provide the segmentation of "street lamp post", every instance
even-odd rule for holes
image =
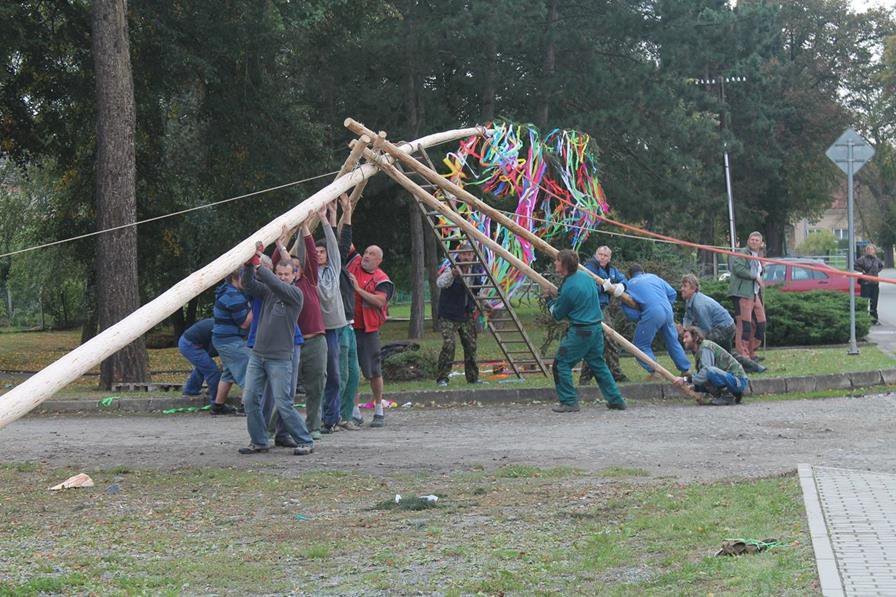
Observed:
[[[731,172],[730,161],[727,149],[727,144],[723,148],[724,167],[728,205],[730,246],[733,251],[736,247],[736,232],[734,206],[733,193],[731,181]],[[745,82],[747,77],[739,76],[726,76],[720,75],[716,77],[708,78],[692,79],[691,82],[702,85],[714,85],[719,84],[720,88],[720,97],[723,111],[720,113],[721,129],[727,128],[727,118],[725,90],[725,84],[735,82]]]

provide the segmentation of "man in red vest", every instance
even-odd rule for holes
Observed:
[[[379,329],[386,320],[388,303],[394,291],[394,287],[387,274],[379,268],[383,258],[382,248],[371,244],[361,256],[356,253],[350,257],[346,268],[355,291],[354,329],[356,334],[358,359],[362,374],[369,380],[372,393],[374,397],[375,410],[371,427],[384,427],[383,392],[383,381],[381,367]]]

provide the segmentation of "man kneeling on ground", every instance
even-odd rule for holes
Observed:
[[[689,384],[694,391],[712,395],[712,400],[700,403],[720,406],[740,403],[749,382],[742,367],[732,355],[714,342],[705,339],[701,330],[693,326],[684,328],[682,342],[686,350],[695,355],[695,374],[691,377],[678,377],[675,383],[683,386]]]
[[[288,260],[278,263],[275,267],[275,273],[263,267],[259,267],[263,243],[258,243],[259,249],[251,261],[246,264],[241,281],[248,294],[262,299],[260,321],[247,368],[244,402],[251,443],[248,447],[239,449],[240,454],[250,454],[269,451],[267,423],[262,413],[262,395],[265,385],[269,384],[276,408],[285,430],[299,446],[293,449],[296,455],[310,454],[313,450],[313,444],[306,441],[309,436],[306,426],[294,408],[291,382],[293,370],[294,346],[298,316],[303,304],[303,293],[292,284],[295,276],[292,262]]]

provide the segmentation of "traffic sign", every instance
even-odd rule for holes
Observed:
[[[850,148],[852,152],[851,158],[853,174],[860,170],[864,164],[872,159],[875,153],[874,148],[857,132],[853,129],[849,128],[830,146],[826,152],[827,157],[832,161],[845,173],[849,174]]]

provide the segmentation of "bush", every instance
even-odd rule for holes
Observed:
[[[849,296],[845,293],[823,291],[801,292],[782,292],[774,288],[767,288],[764,293],[766,314],[768,322],[766,330],[768,346],[789,346],[845,343],[849,341]],[[728,284],[724,282],[709,281],[701,283],[701,291],[718,301],[733,314],[733,301],[728,295]],[[867,300],[856,296],[856,338],[866,337],[870,327],[870,318],[867,312]],[[676,303],[676,316],[679,321],[684,308],[683,300]]]
[[[437,364],[437,356],[428,350],[407,350],[385,357],[382,364],[383,376],[386,381],[409,381],[423,379],[435,379]]]
[[[812,256],[816,256],[827,255],[834,251],[838,248],[838,240],[830,230],[820,230],[810,233],[807,237],[796,249],[797,255]]]

